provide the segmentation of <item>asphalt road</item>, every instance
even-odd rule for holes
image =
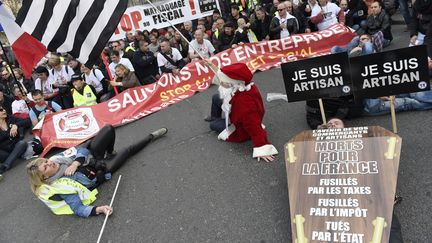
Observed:
[[[97,204],[109,204],[119,174],[123,176],[114,205],[114,213],[107,223],[102,242],[291,242],[291,233],[286,174],[282,147],[290,138],[306,129],[304,102],[288,103],[281,101],[265,102],[266,110],[265,122],[271,142],[282,152],[273,163],[257,162],[251,158],[251,143],[232,144],[219,141],[202,118],[209,112],[211,95],[217,91],[215,86],[207,91],[136,122],[116,129],[117,135],[116,148],[120,148],[158,128],[164,126],[170,129],[166,137],[157,140],[131,159],[110,181],[101,186]],[[96,242],[104,217],[82,219],[75,216],[55,216],[31,193],[25,172],[25,163],[22,162],[6,174],[0,185],[0,242]],[[405,200],[395,208],[403,227],[403,235],[406,242],[432,242],[432,212],[429,207],[432,203],[432,167],[429,160],[432,156],[430,137],[432,133],[432,111],[397,113],[399,133],[403,141],[397,191]],[[275,69],[256,74],[254,78],[264,97],[270,92],[284,92],[281,69]],[[391,116],[363,117],[348,121],[348,126],[363,125],[379,125],[391,130]],[[402,25],[395,25],[393,29],[395,39],[391,48],[406,46],[409,38]]]

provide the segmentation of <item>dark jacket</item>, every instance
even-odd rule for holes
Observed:
[[[393,38],[391,32],[391,22],[390,17],[386,14],[384,10],[383,10],[376,16],[369,15],[367,18],[367,33],[371,35],[373,35],[381,30],[386,40],[392,40]]]
[[[143,52],[139,50],[135,52],[133,56],[132,63],[134,67],[136,76],[138,77],[142,84],[147,84],[151,83],[150,80],[156,80],[151,76],[155,77],[158,73],[158,67],[156,58],[152,52],[151,51]]]
[[[234,34],[230,35],[228,35],[224,32],[223,32],[219,34],[218,40],[218,44],[216,49],[220,52],[228,49],[231,48],[232,42],[233,42]]]
[[[28,93],[31,93],[34,89],[34,83],[33,81],[29,79],[23,78],[23,84]]]
[[[12,103],[14,100],[15,99],[11,97],[6,95],[3,95],[3,101],[0,102],[0,106],[3,106],[5,108],[8,115],[12,115]]]
[[[14,77],[13,79],[12,75],[7,79],[2,79],[0,83],[0,92],[1,90],[4,94],[9,96],[12,97],[14,96],[13,91],[14,86],[15,82]]]
[[[414,6],[413,9],[413,17],[411,22],[410,23],[409,27],[410,33],[410,38],[414,35],[418,35],[418,31],[419,32],[426,35],[428,32],[432,27],[432,14],[420,14]]]
[[[356,24],[360,24],[361,20],[366,20],[368,13],[368,8],[366,4],[363,0],[352,0],[348,2],[348,7],[349,11],[346,15],[346,25],[351,27]]]
[[[269,33],[270,24],[272,19],[272,17],[266,14],[264,19],[263,21],[259,20],[256,20],[251,26],[252,31],[254,32],[258,40],[259,41],[263,40]]]
[[[269,30],[270,38],[271,40],[280,39],[280,33],[282,29],[281,30],[280,23],[281,25],[280,20],[278,17],[274,17],[271,22],[270,25],[270,32]],[[297,33],[298,33],[299,27],[299,26],[298,22],[296,18],[291,18],[287,20],[286,25],[288,32],[289,30],[290,35]]]
[[[241,33],[237,30],[235,32],[234,37],[232,43],[233,44],[239,44],[241,42],[245,43],[249,43],[249,39],[247,34],[248,34],[247,30],[249,29],[245,28]]]
[[[1,150],[11,152],[15,146],[16,143],[21,140],[20,136],[19,135],[19,130],[21,129],[18,129],[18,133],[15,137],[11,137],[10,134],[10,130],[12,125],[14,124],[18,126],[18,127],[22,127],[23,125],[23,121],[22,119],[18,119],[12,116],[7,116],[6,121],[8,127],[7,131],[0,129],[0,148]]]
[[[297,9],[295,10],[294,10],[292,15],[297,19],[299,27],[298,33],[305,33],[305,31],[308,27],[310,29],[308,18],[305,16],[304,12],[303,12],[298,9]]]

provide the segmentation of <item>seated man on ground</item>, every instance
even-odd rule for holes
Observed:
[[[20,89],[21,88],[15,87],[17,88],[14,88],[15,99],[12,103],[12,113],[15,117],[23,119],[29,119],[29,109],[35,105],[35,103],[28,98],[29,97],[23,95]]]
[[[231,142],[243,142],[248,140],[252,140],[253,146],[253,152],[252,157],[258,160],[262,159],[267,162],[271,162],[278,153],[277,149],[269,142],[266,132],[262,123],[265,111],[260,92],[252,81],[253,75],[245,63],[235,63],[230,65],[223,67],[218,71],[216,76],[219,81],[219,94],[213,96],[211,111],[212,116],[211,118],[210,129],[219,133],[218,139]],[[222,118],[222,110],[225,114],[225,118]],[[214,69],[218,68],[214,65]]]
[[[432,109],[432,90],[427,91],[405,94],[397,95],[394,102],[396,111],[423,110],[427,110]],[[382,97],[375,99],[364,99],[364,111],[369,115],[378,115],[390,113],[391,101],[390,97]]]
[[[344,47],[342,47],[336,46],[332,47],[331,51],[332,55],[333,53],[348,52],[349,57],[353,57],[357,56],[364,55],[372,54],[374,51],[374,49],[372,41],[371,36],[367,34],[362,34],[361,36],[357,36],[353,38],[349,44]]]
[[[20,121],[21,125],[22,124],[19,129],[20,137],[21,135],[23,139],[24,138],[26,129],[28,129],[32,127],[32,123],[29,116],[29,109],[35,105],[36,104],[27,97],[28,96],[23,96],[23,95],[19,87],[15,87],[14,89],[15,99],[13,103],[12,101],[12,113],[14,117],[23,121]]]
[[[44,96],[43,96],[41,91],[37,89],[32,92],[32,97],[36,105],[32,107],[29,113],[29,116],[33,126],[37,126],[35,125],[41,120],[42,120],[45,115],[53,112],[57,112],[63,109],[57,103],[53,101],[45,101]]]
[[[63,215],[74,214],[81,217],[87,217],[102,214],[108,215],[112,213],[113,209],[107,205],[101,206],[90,206],[96,199],[96,194],[99,192],[95,188],[106,180],[110,178],[112,173],[116,172],[129,158],[141,150],[151,142],[167,133],[167,128],[162,128],[157,130],[135,143],[116,153],[114,149],[115,139],[115,129],[110,125],[106,125],[91,141],[91,142],[83,147],[71,148],[48,159],[43,158],[39,158],[32,161],[27,165],[27,173],[29,177],[32,191],[55,215]]]
[[[380,52],[384,48],[388,46],[393,39],[391,31],[391,20],[389,16],[382,8],[379,1],[372,2],[370,14],[367,17],[367,24],[364,28],[360,28],[356,33],[361,34],[366,33],[372,36],[375,47],[377,52]]]

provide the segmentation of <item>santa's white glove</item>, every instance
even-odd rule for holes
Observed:
[[[218,136],[218,140],[224,140],[224,141],[228,139],[229,135],[227,129],[223,130]]]
[[[228,138],[235,130],[236,129],[234,125],[232,123],[228,128],[224,129],[218,136],[219,141],[220,140],[224,140],[224,141],[228,139]]]

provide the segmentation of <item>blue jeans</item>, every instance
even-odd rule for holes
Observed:
[[[365,20],[363,20],[359,23],[361,24],[355,24],[350,27],[356,31],[360,29],[360,28],[364,28],[363,29],[367,27],[367,21]],[[356,15],[355,13],[354,15]]]
[[[224,118],[219,118],[211,122],[210,123],[210,129],[217,132],[217,133],[221,133],[226,127],[226,123]]]
[[[12,151],[11,152],[3,151],[5,150],[0,150],[0,159],[3,163],[1,164],[7,168],[5,169],[9,169],[13,164],[26,150],[28,145],[27,142],[20,140],[15,145]]]
[[[432,109],[432,91],[425,91],[421,92],[407,94],[404,94],[396,96],[395,103],[395,109],[398,113],[398,111],[421,110],[425,110]],[[364,110],[370,115],[379,115],[386,114],[390,112],[390,101],[383,101],[379,99],[365,99],[364,104],[365,105]]]
[[[360,41],[360,40],[359,36],[357,36],[353,38],[350,43],[345,46],[346,47],[335,46],[331,48],[331,53],[333,54],[335,53],[348,52],[348,53],[353,49],[359,45]],[[362,55],[372,54],[374,51],[373,44],[370,42],[368,42],[363,44],[361,56]]]
[[[411,23],[411,16],[409,11],[408,4],[407,0],[398,0],[399,4],[399,8],[401,13],[402,13],[404,20],[407,26],[408,25]]]
[[[220,97],[218,93],[217,93],[212,96],[211,113],[211,117],[216,118],[221,118],[222,113],[222,109],[221,109],[223,102],[223,101]]]

